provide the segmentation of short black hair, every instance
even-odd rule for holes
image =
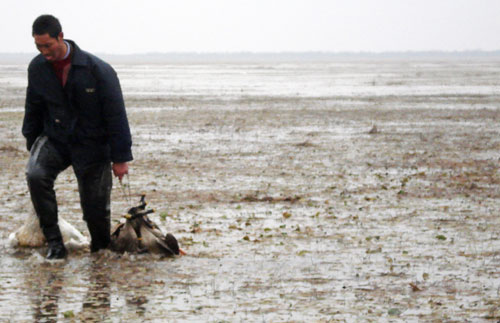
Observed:
[[[51,15],[40,15],[34,22],[32,28],[32,36],[38,35],[42,35],[48,33],[51,38],[57,38],[62,31],[61,25],[58,19]]]

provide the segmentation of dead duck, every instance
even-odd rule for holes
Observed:
[[[9,242],[12,247],[42,247],[47,243],[40,227],[39,220],[35,213],[31,212],[27,217],[25,223],[19,228],[9,235]],[[89,246],[88,239],[72,225],[60,216],[58,222],[65,246],[69,249],[82,249]]]
[[[183,255],[186,253],[179,248],[177,239],[170,233],[164,235],[158,226],[148,218],[147,214],[154,213],[153,209],[146,210],[146,206],[145,195],[142,195],[138,206],[130,208],[125,216],[126,222],[118,225],[113,231],[111,238],[111,249],[117,252],[144,253],[148,252],[162,254],[166,256]]]

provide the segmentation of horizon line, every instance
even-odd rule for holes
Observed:
[[[473,53],[490,54],[495,53],[500,53],[500,49],[491,50],[475,49],[467,49],[465,50],[386,50],[382,51],[358,50],[333,51],[311,50],[296,51],[292,50],[274,51],[253,51],[249,50],[233,51],[154,51],[130,53],[114,53],[98,51],[92,51],[98,55],[129,56],[152,55],[175,55],[179,54],[200,55],[239,55],[243,54],[248,55],[270,55],[293,54],[301,55],[310,54],[333,55],[363,55],[404,54],[450,54]],[[38,55],[36,51],[27,52],[19,51],[17,52],[0,52],[0,55]]]
[[[376,52],[360,51],[356,52],[308,51],[256,52],[245,51],[237,52],[150,52],[130,54],[118,54],[102,53],[96,52],[95,55],[112,64],[155,64],[178,63],[245,63],[256,62],[260,63],[267,62],[313,62],[338,61],[367,60],[429,60],[436,59],[459,60],[474,59],[479,60],[483,59],[500,60],[500,50],[494,50],[490,51],[480,50],[446,51],[430,50],[428,51],[396,51]],[[24,53],[4,53],[0,52],[0,64],[28,64],[38,53],[34,52]]]

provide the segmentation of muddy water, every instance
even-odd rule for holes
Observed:
[[[45,249],[11,249],[6,242],[8,234],[20,226],[32,211],[24,180],[24,169],[27,156],[20,132],[25,81],[25,66],[0,66],[0,150],[1,154],[0,263],[0,321],[207,321],[320,321],[496,321],[500,319],[500,229],[499,209],[500,187],[500,86],[498,60],[481,61],[378,61],[276,64],[132,65],[116,66],[122,82],[134,140],[134,155],[129,182],[134,200],[144,191],[156,212],[152,217],[165,231],[174,233],[189,256],[172,259],[143,255],[119,255],[108,252],[90,255],[87,250],[71,252],[66,262],[44,262]],[[81,214],[73,171],[67,169],[56,181],[61,215],[88,236]],[[117,222],[130,204],[116,182],[113,197],[113,220]]]

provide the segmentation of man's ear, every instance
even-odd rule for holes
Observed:
[[[60,32],[58,36],[57,35],[57,40],[60,41],[62,41],[64,39],[64,35],[63,32]]]

